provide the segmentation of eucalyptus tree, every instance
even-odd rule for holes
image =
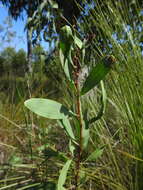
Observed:
[[[16,31],[14,31],[12,27],[13,27],[12,18],[9,16],[7,16],[2,22],[0,26],[0,45],[1,49],[0,47],[1,51],[6,45],[10,46],[11,42],[16,38]]]
[[[16,20],[20,17],[23,17],[24,16],[24,12],[26,13],[27,17],[27,19],[31,17],[32,17],[33,12],[34,12],[36,7],[38,6],[38,2],[37,1],[33,1],[29,0],[29,1],[24,0],[20,1],[14,0],[16,1],[6,0],[8,1],[2,0],[2,3],[6,6],[8,7],[9,13],[12,17],[13,18]],[[27,48],[28,52],[27,56],[29,68],[29,72],[32,72],[32,48],[31,33],[30,29],[27,25]]]
[[[60,26],[64,24],[62,23],[68,22],[72,24],[76,22],[76,17],[77,19],[80,14],[80,10],[77,4],[74,0],[67,1],[63,1],[55,0],[57,1],[49,0],[51,1],[43,0],[13,0],[15,1],[9,0],[2,0],[3,6],[4,4],[7,8],[8,6],[9,14],[16,20],[21,17],[22,19],[25,15],[27,18],[27,22],[26,26],[27,34],[27,49],[28,54],[27,56],[29,64],[29,72],[32,72],[32,43],[37,43],[38,39],[42,40],[40,36],[42,31],[44,40],[50,42],[56,38],[58,37],[55,35],[56,31],[60,30]],[[81,4],[82,0],[79,0],[78,3]],[[56,24],[55,26],[55,22],[56,20]],[[62,15],[63,17],[60,16]]]
[[[8,47],[6,48],[2,51],[0,53],[0,58],[1,72],[1,76],[9,74],[9,75],[14,76],[20,76],[24,77],[25,72],[27,69],[27,65],[26,54],[24,50],[22,49],[21,49],[16,52],[16,50],[15,49],[11,47]],[[7,77],[6,80],[8,80]]]

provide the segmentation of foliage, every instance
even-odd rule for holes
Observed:
[[[32,111],[38,115],[51,119],[56,119],[60,121],[62,120],[61,124],[69,138],[70,146],[72,142],[73,149],[70,148],[72,154],[72,160],[69,157],[69,159],[61,171],[59,178],[58,187],[59,190],[65,189],[63,185],[65,181],[67,171],[73,159],[75,163],[75,180],[73,185],[75,190],[79,188],[80,172],[80,168],[83,160],[87,159],[83,157],[83,154],[87,147],[90,135],[89,132],[89,124],[87,120],[83,118],[82,114],[85,115],[85,112],[82,113],[82,108],[79,85],[79,81],[78,76],[79,78],[80,67],[79,60],[75,53],[76,45],[77,45],[76,40],[74,42],[74,36],[70,27],[65,25],[61,30],[60,52],[62,51],[63,60],[62,65],[64,71],[70,83],[75,86],[71,86],[71,91],[76,98],[72,100],[75,105],[75,110],[70,111],[65,107],[61,104],[52,100],[46,99],[33,98],[25,101],[25,106]],[[87,92],[91,89],[95,87],[100,81],[104,79],[105,75],[109,72],[110,65],[113,64],[110,59],[106,60],[105,60],[98,64],[97,67],[92,70],[87,79],[83,88],[82,93],[83,94]],[[75,135],[74,135],[69,121],[71,116],[76,123],[75,128]],[[95,152],[86,160],[91,160],[91,157],[94,157],[95,160],[97,156],[93,156]],[[68,66],[72,69],[67,69]],[[73,72],[75,76],[72,77]],[[73,54],[73,57],[70,55]],[[94,71],[94,76],[93,74]],[[77,156],[77,161],[76,159]]]
[[[16,20],[20,17],[22,17],[26,12],[27,19],[27,23],[26,28],[31,30],[34,44],[40,39],[40,41],[41,41],[43,37],[46,42],[51,42],[56,39],[57,39],[56,32],[59,32],[60,28],[67,22],[72,23],[70,24],[75,24],[79,16],[81,11],[74,0],[66,1],[58,1],[60,0],[52,1],[54,0],[47,1],[39,0],[41,1],[29,0],[30,1],[24,0],[20,1],[20,2],[16,0],[15,1],[7,0],[2,0],[3,5],[5,5],[9,10],[10,15]],[[80,5],[83,4],[81,0],[77,1]],[[41,33],[43,34],[41,37]]]
[[[10,160],[11,166],[1,165],[2,173],[1,188],[11,188],[16,189],[20,188],[35,189],[56,189],[57,184],[60,181],[61,188],[75,188],[75,177],[78,177],[78,184],[79,189],[97,189],[101,190],[105,189],[114,190],[143,190],[142,178],[143,174],[142,155],[142,91],[142,43],[141,39],[142,19],[142,1],[111,1],[113,0],[102,1],[96,0],[88,10],[78,21],[78,30],[71,26],[70,29],[72,33],[70,51],[67,52],[68,56],[62,50],[63,61],[63,66],[70,54],[72,60],[67,60],[70,65],[71,80],[67,79],[61,70],[58,52],[54,51],[53,55],[48,56],[45,60],[47,64],[43,68],[46,74],[40,74],[42,80],[40,80],[37,66],[35,77],[38,80],[34,86],[31,96],[52,99],[57,101],[68,109],[77,114],[77,92],[75,83],[76,75],[75,69],[80,69],[79,76],[86,64],[90,73],[101,63],[100,60],[106,59],[106,55],[113,55],[117,61],[112,70],[104,79],[104,86],[101,82],[101,87],[93,80],[93,89],[83,96],[80,97],[82,107],[83,119],[84,139],[84,146],[81,159],[79,174],[76,173],[77,161],[74,157],[78,158],[78,146],[80,138],[80,125],[78,115],[68,117],[58,122],[48,119],[40,118],[34,114],[32,118],[30,113],[22,107],[23,103],[27,98],[27,96],[22,96],[18,104],[9,104],[5,97],[1,91],[1,95],[5,101],[5,105],[0,106],[1,114],[1,126],[6,126],[0,129],[4,137],[9,139],[4,141],[2,146],[9,153],[5,160]],[[57,91],[53,93],[52,89],[48,87],[53,85],[61,89],[62,97],[57,97]],[[93,79],[95,78],[84,76],[84,81],[80,83],[80,91],[83,86],[88,85],[87,78]],[[64,172],[59,176],[64,176],[62,181],[58,180],[59,172]],[[71,128],[76,141],[68,130],[66,130]],[[74,64],[79,59],[80,67]],[[45,77],[48,78],[43,86]],[[75,36],[82,40],[75,40]],[[61,50],[60,44],[57,50]],[[65,46],[69,46],[68,42]],[[72,162],[69,163],[72,158]]]
[[[2,95],[6,96],[6,94],[13,94],[12,96],[8,96],[9,101],[14,103],[18,103],[20,99],[28,96],[27,76],[28,66],[28,65],[25,51],[21,49],[16,52],[15,48],[8,47],[1,51],[0,54],[0,69],[1,67],[0,74],[1,72],[0,79],[1,77],[0,86],[0,91],[4,94]],[[45,55],[46,53],[41,46],[36,46],[33,50],[32,65],[33,63],[33,74],[31,80],[32,89],[31,93],[39,93],[48,94],[49,96],[53,96],[53,92],[55,97],[61,97],[61,93],[59,89],[60,89],[58,82],[62,81],[61,78],[62,73],[60,68],[58,64],[59,63],[55,64],[51,55],[47,55],[45,59]],[[56,74],[57,73],[56,77],[52,75],[53,70]],[[2,101],[5,102],[5,98],[3,99],[2,97]],[[48,86],[48,88],[45,87]]]
[[[0,56],[1,58],[1,63],[0,61],[1,66],[3,69],[2,75],[1,76],[10,73],[8,72],[12,72],[14,74],[12,75],[20,76],[24,76],[24,72],[22,71],[26,71],[27,65],[26,57],[26,53],[22,49],[17,52],[16,52],[14,48],[9,47],[7,48],[1,52]]]
[[[9,15],[8,17],[6,17],[0,26],[0,35],[1,33],[0,38],[0,42],[1,50],[7,43],[9,47],[11,43],[16,37],[16,30],[15,32],[12,28],[13,26],[12,19]]]

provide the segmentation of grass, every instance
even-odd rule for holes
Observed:
[[[105,49],[101,49],[99,50],[105,54],[113,54],[119,62],[105,83],[106,83],[108,98],[108,104],[105,117],[99,122],[93,126],[93,132],[97,136],[92,138],[96,140],[96,147],[100,143],[108,145],[105,150],[106,152],[102,158],[103,165],[109,164],[110,172],[107,172],[108,177],[122,185],[122,189],[142,189],[143,185],[141,179],[143,174],[142,171],[142,161],[138,161],[133,155],[139,158],[143,159],[142,148],[142,125],[143,121],[142,116],[142,99],[143,92],[141,89],[142,84],[141,80],[143,73],[142,66],[143,58],[141,49],[139,45],[139,35],[137,38],[137,27],[131,27],[128,31],[125,27],[129,24],[130,16],[128,12],[123,12],[125,4],[121,5],[119,4],[118,8],[110,1],[108,1],[108,8],[104,9],[97,2],[97,9],[100,12],[92,10],[90,19],[93,23],[91,24],[89,21],[85,22],[88,26],[86,27],[92,28],[97,27],[102,38],[104,38]],[[87,106],[91,105],[92,109],[96,115],[98,109],[94,106],[98,104],[98,100],[93,96],[91,99],[87,98]],[[136,1],[135,8],[135,13],[137,17],[139,7]],[[97,45],[96,36],[93,43],[93,47]],[[141,20],[139,20],[140,27],[142,27]],[[89,27],[89,24],[94,25],[94,27]],[[110,16],[108,19],[107,15],[107,11]],[[117,39],[116,34],[121,37]],[[108,46],[109,42],[111,46]],[[105,189],[102,186],[101,189]],[[110,18],[111,21],[109,25]]]

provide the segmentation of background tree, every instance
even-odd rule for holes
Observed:
[[[15,78],[19,76],[24,77],[24,75],[27,69],[27,67],[26,54],[24,50],[22,49],[18,50],[18,53],[14,48],[8,47],[7,48],[3,50],[0,54],[0,59],[1,57],[0,64],[2,65],[3,69],[2,75],[0,76],[5,75],[11,75],[15,76]]]
[[[28,52],[29,72],[32,68],[31,69],[32,51],[32,37],[34,44],[38,39],[39,34],[40,35],[41,31],[43,31],[43,37],[46,41],[50,42],[50,40],[56,37],[52,34],[56,32],[56,29],[59,31],[59,25],[61,26],[64,21],[65,24],[66,20],[71,24],[75,24],[76,20],[80,14],[80,10],[77,5],[77,4],[74,0],[66,1],[58,1],[60,0],[55,1],[51,0],[51,1],[40,0],[33,1],[35,0],[20,0],[22,1],[14,0],[15,1],[7,0],[2,0],[3,5],[7,6],[9,11],[9,13],[16,21],[20,16],[21,18],[26,15],[27,19],[27,46]],[[57,23],[57,27],[55,28],[55,19]],[[81,0],[77,2],[81,4]],[[63,15],[64,19],[59,15]],[[36,34],[34,39],[34,34]]]
[[[16,37],[16,31],[15,31],[11,28],[13,27],[12,20],[11,16],[9,16],[5,18],[3,22],[0,26],[0,35],[1,33],[0,38],[0,43],[1,49],[4,48],[5,45],[7,44],[9,47],[11,43]]]

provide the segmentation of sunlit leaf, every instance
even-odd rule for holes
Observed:
[[[70,26],[65,25],[67,26],[63,26],[60,31],[60,35],[59,48],[60,60],[64,71],[66,76],[68,79],[68,80],[72,82],[72,78],[71,74],[73,62],[72,61],[71,55],[72,47],[74,40],[71,28],[70,27]]]
[[[98,85],[100,81],[104,79],[107,74],[108,74],[112,67],[111,67],[114,62],[115,62],[115,58],[112,56],[108,56],[104,58],[91,70],[91,71],[84,84],[81,91],[81,95],[83,95],[88,92],[88,91],[92,89],[97,85]]]
[[[74,115],[73,113],[64,106],[61,104],[55,101],[49,99],[37,98],[32,98],[30,99],[25,101],[24,105],[33,112],[40,116],[51,119],[62,119],[66,117],[66,116],[70,116]]]
[[[68,44],[69,43],[70,44],[72,40],[73,43],[74,40],[72,30],[70,27],[71,26],[66,25],[62,27],[60,31],[60,41],[61,41]]]
[[[49,0],[49,2],[53,9],[58,9],[58,5],[55,1],[51,0]]]
[[[59,53],[60,57],[60,60],[64,71],[66,76],[70,82],[72,79],[71,78],[71,74],[70,69],[71,71],[70,66],[71,68],[71,63],[68,56],[67,59],[64,55],[62,50],[60,49]]]
[[[69,137],[73,140],[75,140],[75,137],[71,126],[68,118],[64,117],[66,118],[64,118],[61,120],[59,120],[59,124],[64,128]]]
[[[74,39],[74,43],[77,45],[79,49],[81,49],[83,45],[83,42],[75,35]]]
[[[80,142],[80,137],[82,134],[82,148],[85,149],[87,148],[85,147],[87,147],[90,135],[89,130],[88,122],[86,122],[85,117],[81,117],[83,118],[82,121],[82,127],[81,129],[81,125],[79,120],[76,121],[76,130],[77,138]]]
[[[102,119],[100,118],[104,115],[105,111],[107,98],[106,91],[104,87],[104,84],[102,80],[101,83],[101,89],[102,93],[101,100],[101,107],[96,117],[94,117],[91,119],[90,119],[88,123],[91,124],[94,122],[95,122],[100,119]]]
[[[69,142],[69,149],[72,155],[74,156],[75,146],[73,144],[71,140]]]
[[[65,164],[60,172],[59,178],[58,181],[57,190],[65,190],[65,188],[63,186],[65,183],[67,175],[67,173],[69,169],[70,165],[72,161],[73,160],[68,160]]]
[[[82,132],[83,142],[83,149],[85,149],[87,147],[90,135],[89,130],[90,129],[86,126],[83,126]]]

